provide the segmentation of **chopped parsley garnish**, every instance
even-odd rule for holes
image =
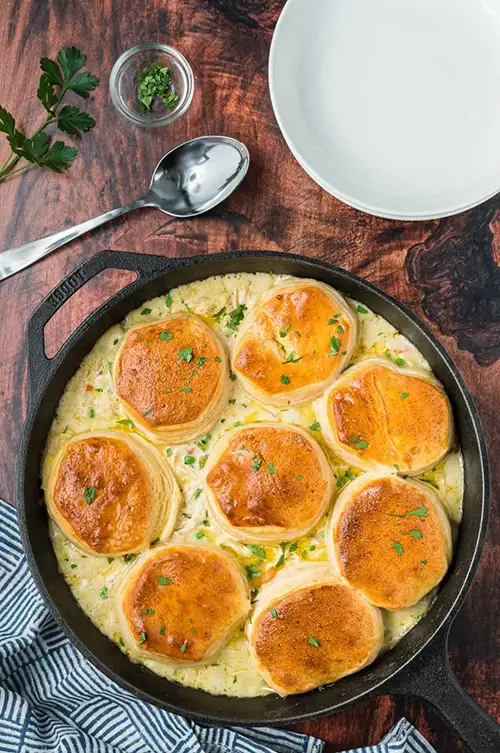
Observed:
[[[353,480],[355,479],[355,475],[349,470],[348,469],[345,473],[338,476],[337,479],[336,485],[338,489],[342,488],[347,484],[349,480]]]
[[[258,588],[253,588],[251,591],[251,603],[254,603],[258,595],[260,589]]]
[[[203,489],[199,488],[195,491],[194,497],[195,501],[201,494]]]
[[[193,349],[194,348],[190,347],[188,348],[180,349],[178,352],[178,356],[180,360],[187,361],[185,362],[190,363],[193,358]]]
[[[89,505],[94,501],[96,493],[96,489],[95,486],[89,486],[85,485],[84,488],[84,496],[86,504]]]
[[[149,315],[153,312],[152,311],[151,309],[146,307],[141,311],[141,315],[144,316]]]
[[[339,324],[337,328],[337,333],[339,334],[343,334],[344,332],[344,328]]]
[[[230,404],[228,405],[235,405],[236,403],[236,399],[229,399],[228,403]]]
[[[407,392],[403,392],[400,397],[401,397],[402,401],[403,400],[407,399],[409,397],[409,393]]]
[[[125,555],[124,556],[124,561],[127,565],[128,564],[133,561],[136,557],[136,554],[134,553],[130,553]]]
[[[194,456],[190,455],[185,455],[184,458],[184,464],[190,466],[194,465],[195,461],[196,460]]]
[[[184,654],[186,650],[188,645],[188,641],[186,640],[185,640],[182,645],[180,650],[181,654]]]
[[[146,642],[147,639],[146,634],[145,632],[142,632],[139,637],[139,644],[141,644],[141,645]]]
[[[400,468],[398,464],[393,464],[393,466],[399,473],[400,469]]]
[[[281,363],[286,364],[290,364],[298,363],[304,357],[298,357],[296,356],[294,351],[291,351],[284,362]]]
[[[320,647],[321,643],[320,639],[316,638],[313,636],[309,636],[308,639],[308,644],[313,647],[318,648]]]
[[[235,684],[236,683],[238,679],[237,675],[234,675],[233,680],[233,684]]]
[[[107,599],[109,595],[109,591],[107,587],[103,587],[100,592],[100,598],[103,599]]]
[[[194,534],[195,538],[199,540],[203,538],[205,538],[205,533],[200,531],[199,531]]]
[[[256,545],[247,545],[247,547],[251,553],[252,554],[263,559],[265,558],[265,551],[263,548]]]
[[[206,449],[207,446],[212,437],[212,433],[208,432],[197,442],[198,446],[202,449]]]
[[[158,578],[158,584],[164,586],[173,584],[173,581],[168,577],[166,577],[162,575],[161,574]]]
[[[356,308],[356,309],[358,313],[367,314],[369,313],[367,309],[361,305],[359,303]]]
[[[153,615],[155,614],[155,610],[151,608],[147,608],[140,611],[144,615]]]
[[[269,610],[271,615],[273,618],[274,619],[278,619],[279,617],[276,609],[274,607]]]
[[[179,99],[179,95],[173,89],[170,68],[157,62],[153,62],[148,66],[141,68],[138,75],[137,92],[141,110],[146,111],[150,111],[152,107],[154,100],[158,98],[162,101],[165,108],[170,109],[174,108]]]
[[[130,430],[134,430],[135,426],[133,422],[130,418],[125,418],[127,419],[122,419],[116,422],[118,424],[127,426]]]
[[[409,531],[410,534],[413,538],[414,539],[418,540],[423,538],[423,533],[421,530],[415,529],[413,529]]]
[[[153,411],[153,407],[151,407],[146,410],[146,411],[143,412],[143,416],[146,417]]]
[[[233,423],[233,427],[237,428],[238,427],[243,425],[243,421],[237,421]]]
[[[262,573],[258,566],[256,565],[246,565],[245,567],[248,578],[251,579],[261,577]]]
[[[185,386],[185,387],[181,389],[181,392],[183,392],[187,394],[192,393],[192,388],[188,385]]]
[[[357,435],[355,436],[349,437],[347,441],[350,443],[360,442],[358,441],[360,441],[360,437],[361,436]]]
[[[92,408],[90,408],[88,412],[88,417],[91,419],[95,418],[95,410]]]
[[[204,468],[208,458],[208,456],[206,455],[199,457],[199,465],[200,469],[202,469]]]
[[[169,291],[166,295],[165,300],[165,304],[167,308],[171,308],[172,306],[172,297],[170,292]]]
[[[230,380],[232,381],[236,381],[237,378],[235,374],[230,374]]]
[[[298,541],[294,541],[296,542],[291,543],[289,547],[289,552],[293,552],[297,550],[298,546]]]
[[[281,375],[280,380],[282,384],[286,384],[285,385],[290,383],[290,377],[285,375]]]
[[[316,421],[308,427],[311,431],[315,431],[316,432],[321,430],[320,422]]]
[[[200,357],[197,358],[196,363],[197,366],[202,366],[208,359],[205,357],[200,356]]]
[[[390,516],[398,518],[403,519],[407,517],[420,517],[425,518],[429,517],[429,509],[425,506],[423,506],[403,514],[389,514]]]
[[[395,549],[396,552],[398,556],[402,556],[403,554],[403,549],[402,545],[398,542],[397,541],[393,541],[391,545],[393,549]]]
[[[291,325],[289,323],[284,326],[284,328],[279,333],[280,337],[284,338],[288,332],[290,328]]]
[[[169,341],[173,338],[173,335],[169,332],[166,330],[164,330],[160,333],[159,338],[160,340]]]
[[[275,565],[276,568],[280,568],[284,563],[284,553],[282,550],[282,552],[280,555],[280,556]]]
[[[300,480],[298,481],[302,480],[303,476],[301,475],[297,475],[296,478],[296,480]]]
[[[252,470],[255,472],[259,471],[262,465],[262,459],[257,456],[255,456],[251,459],[253,460],[252,466]]]
[[[403,358],[399,357],[395,359],[395,364],[400,367],[404,367],[406,365],[406,361]]]
[[[420,563],[425,566],[426,564],[427,566],[428,560],[426,559],[422,560],[421,559]]]
[[[312,545],[309,547],[309,551],[314,551],[316,550],[316,546],[315,545]]]
[[[267,466],[268,472],[272,475],[276,474],[276,470],[275,463],[271,462],[272,463],[268,463]]]
[[[340,340],[335,336],[332,336],[330,340],[330,350],[328,353],[329,356],[334,356],[338,355],[339,349],[340,351],[341,344]]]
[[[71,563],[71,566],[70,564],[71,569],[75,569],[77,568],[77,564],[75,563]]]
[[[216,363],[222,363],[222,359],[218,356],[216,357],[214,358],[216,359],[214,359]]]
[[[119,340],[119,338],[115,338],[113,341],[113,346],[116,346],[118,344]]]
[[[172,447],[171,449],[170,447],[165,449],[165,453],[167,457],[171,457],[172,455]]]
[[[165,625],[162,625],[159,630],[160,635],[164,635],[166,631],[166,629]]]
[[[368,446],[369,448],[369,443],[365,440],[361,440],[355,444],[355,448],[359,450],[366,449]]]
[[[224,307],[212,316],[213,319],[220,324],[223,318],[226,314],[226,307]]]
[[[151,546],[153,546],[159,543],[160,539],[158,536],[157,538],[156,538],[152,541],[151,542]]]
[[[239,325],[244,317],[244,313],[247,309],[247,306],[244,304],[239,304],[233,311],[229,313],[229,320],[226,324],[227,328],[236,331]]]

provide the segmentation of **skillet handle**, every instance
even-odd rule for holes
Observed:
[[[459,684],[450,665],[448,655],[448,643],[451,623],[431,643],[410,665],[406,671],[401,673],[389,685],[390,692],[396,695],[408,695],[418,697],[428,702],[436,709],[456,735],[466,743],[472,753],[500,753],[500,725],[485,711],[477,703]]]
[[[105,269],[123,269],[137,272],[137,278],[121,290],[117,295],[129,293],[138,288],[146,281],[162,273],[167,274],[187,262],[181,259],[171,259],[164,256],[112,251],[101,251],[85,261],[70,274],[43,300],[30,317],[27,328],[27,346],[29,398],[32,401],[44,386],[52,370],[63,356],[64,344],[53,358],[49,359],[46,354],[44,343],[44,329],[48,322],[68,299],[94,277]],[[104,311],[111,301],[107,301],[97,310]],[[86,319],[79,327],[80,331],[89,325]]]

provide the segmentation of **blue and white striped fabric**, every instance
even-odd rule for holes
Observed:
[[[48,613],[30,576],[22,549],[14,510],[0,499],[0,753],[274,753],[321,753],[324,743],[318,739],[275,729],[205,728],[138,700],[115,685],[87,662],[65,637]],[[378,747],[358,749],[355,753],[436,753],[406,720],[402,720]]]

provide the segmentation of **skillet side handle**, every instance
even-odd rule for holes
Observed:
[[[401,681],[397,676],[390,686],[389,691],[396,695],[404,695],[418,697],[430,703],[443,718],[456,735],[466,743],[472,753],[500,753],[500,725],[485,711],[477,703],[459,684],[450,665],[448,655],[448,644],[450,625],[440,635],[436,636],[429,647],[411,663],[406,672],[401,673]]]
[[[35,396],[45,385],[51,370],[64,346],[61,346],[59,353],[51,359],[46,356],[44,342],[44,329],[48,322],[68,299],[94,277],[105,269],[123,269],[137,272],[137,279],[123,288],[121,292],[129,292],[139,287],[146,280],[162,273],[173,271],[184,263],[182,259],[170,259],[164,256],[112,251],[101,251],[85,261],[57,285],[32,313],[27,326],[27,347],[29,400],[32,401]],[[100,308],[106,307],[110,301],[106,301]]]

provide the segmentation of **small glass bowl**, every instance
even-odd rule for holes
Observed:
[[[127,50],[116,61],[111,72],[109,85],[112,101],[120,113],[139,126],[148,127],[157,127],[169,125],[186,112],[192,101],[194,90],[194,77],[192,69],[185,57],[172,47],[158,43],[143,43]],[[139,71],[155,62],[170,69],[173,89],[180,97],[174,108],[168,110],[159,98],[155,98],[150,111],[142,111],[137,92]]]

